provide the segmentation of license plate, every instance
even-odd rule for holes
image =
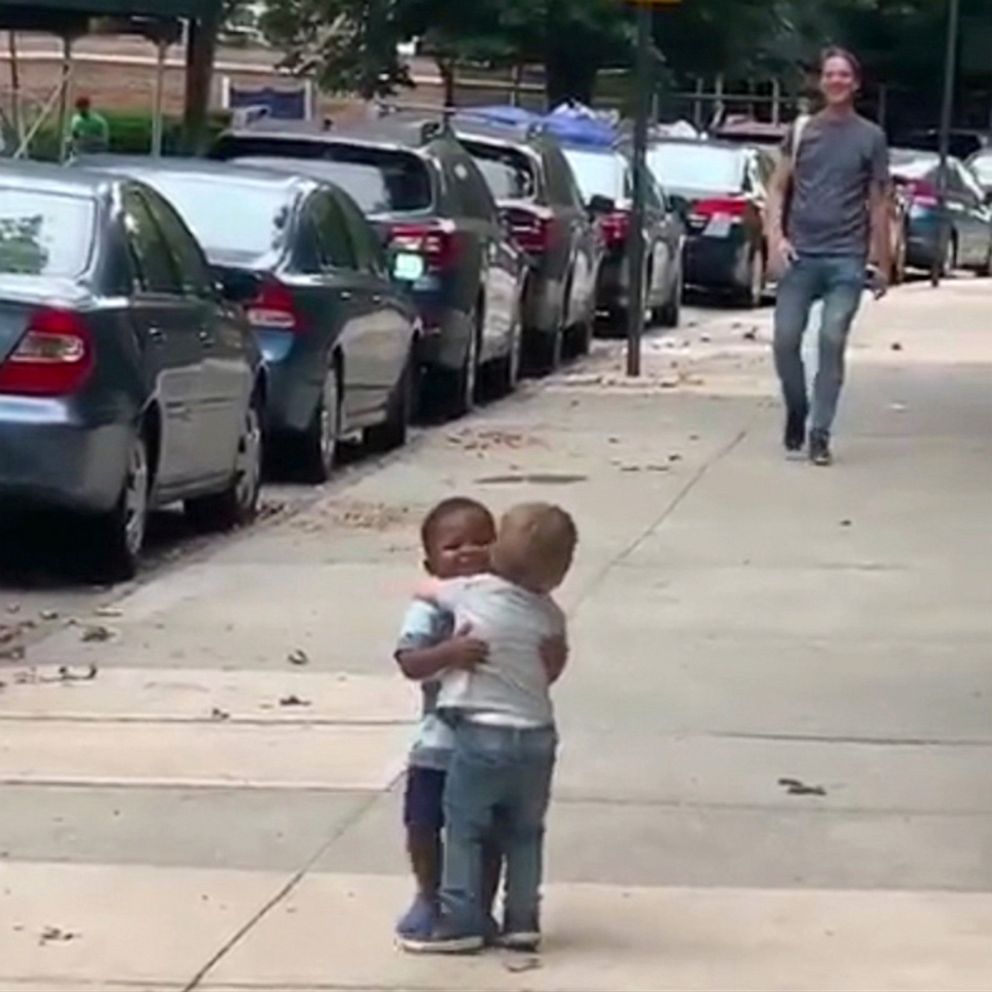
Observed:
[[[717,215],[712,218],[706,228],[705,235],[709,237],[720,238],[725,238],[729,235],[732,225],[732,219],[724,215]]]
[[[393,276],[400,280],[414,282],[422,278],[425,272],[425,263],[423,257],[419,254],[407,252],[400,252],[395,255],[393,262]]]

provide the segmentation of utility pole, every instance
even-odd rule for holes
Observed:
[[[626,374],[635,378],[641,374],[641,344],[645,323],[646,298],[645,211],[648,178],[646,157],[649,117],[652,105],[652,83],[651,58],[653,21],[652,10],[654,6],[679,4],[682,0],[634,0],[637,18],[637,42],[634,80],[635,104],[633,159],[633,204],[628,239],[629,272],[627,350]]]
[[[951,234],[947,198],[949,173],[948,164],[950,145],[950,133],[953,115],[960,27],[960,0],[948,0],[948,20],[943,97],[939,137],[938,202],[939,225],[937,250],[931,267],[931,283],[935,288],[939,286],[943,267],[949,255]]]

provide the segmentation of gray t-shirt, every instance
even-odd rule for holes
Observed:
[[[868,255],[870,228],[868,199],[872,183],[887,183],[889,178],[888,150],[884,132],[875,124],[855,114],[837,120],[821,114],[811,119],[802,132],[797,155],[792,151],[796,128],[791,128],[782,152],[793,160],[792,188],[785,233],[798,253],[813,255]]]
[[[443,582],[437,596],[438,605],[453,614],[455,630],[470,627],[472,635],[489,644],[489,659],[471,671],[448,671],[443,674],[437,705],[440,711],[453,710],[512,726],[551,726],[554,720],[547,672],[541,657],[541,646],[548,638],[565,637],[565,615],[549,596],[538,595],[492,574],[483,575]]]

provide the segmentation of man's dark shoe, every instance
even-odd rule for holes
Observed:
[[[797,452],[803,449],[806,439],[806,421],[807,415],[805,411],[795,411],[789,410],[787,415],[784,439],[784,445],[787,452]]]
[[[821,432],[812,432],[810,439],[810,459],[814,465],[825,467],[830,466],[833,462],[833,458],[831,453],[828,434]]]

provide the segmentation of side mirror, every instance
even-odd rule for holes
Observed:
[[[594,195],[590,200],[588,206],[589,213],[594,217],[604,216],[615,212],[616,208],[616,204],[613,199],[600,195]]]
[[[239,270],[221,269],[215,269],[214,274],[217,281],[217,287],[221,296],[230,302],[238,304],[245,304],[257,298],[261,290],[262,285],[260,277],[252,273]]]

